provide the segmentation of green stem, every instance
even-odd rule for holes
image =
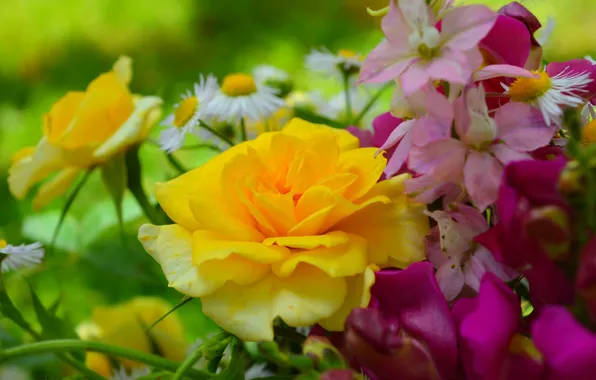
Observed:
[[[191,355],[187,357],[184,361],[178,368],[171,380],[179,380],[183,379],[186,372],[193,367],[193,366],[203,355],[203,348],[200,344]]]
[[[106,380],[106,378],[91,369],[87,368],[85,364],[69,357],[68,355],[64,354],[58,354],[58,357],[63,361],[68,364],[75,369],[85,376],[85,379],[94,380]]]
[[[240,123],[241,135],[242,141],[246,141],[248,140],[246,126],[245,119],[243,118],[241,118]]]
[[[234,146],[234,143],[229,139],[218,132],[205,123],[203,120],[200,120],[200,123],[201,127],[202,127],[210,132],[214,135],[219,138],[226,143],[231,146]]]
[[[89,178],[93,171],[94,171],[95,167],[92,167],[87,170],[85,174],[68,198],[66,203],[61,213],[58,223],[55,228],[50,245],[49,251],[52,251],[66,216],[70,209],[74,201]]]
[[[179,171],[180,174],[184,174],[185,173],[189,171],[184,167],[180,161],[175,158],[172,154],[168,153],[166,153],[166,157],[168,161],[175,169]]]
[[[163,320],[169,315],[187,303],[193,300],[194,300],[194,297],[184,296],[182,300],[164,315],[157,320],[151,325],[148,327],[148,331],[149,331],[153,328],[159,323]]]
[[[180,150],[191,150],[205,148],[218,151],[219,152],[223,151],[217,145],[208,143],[201,143],[199,144],[191,145],[180,148]]]
[[[378,100],[385,91],[393,85],[393,81],[385,84],[371,97],[362,110],[357,116],[355,120],[354,121],[354,125],[358,125],[364,117],[370,110]]]
[[[137,202],[150,222],[156,225],[161,224],[161,219],[149,201],[142,186],[141,179],[141,164],[138,155],[139,145],[130,149],[125,156],[128,176],[127,179],[127,186],[135,198]]]
[[[345,95],[346,111],[346,121],[347,125],[352,125],[352,106],[350,96],[350,84],[349,82],[350,78],[350,74],[346,72],[345,74],[344,72],[344,91]]]
[[[210,360],[209,361],[207,365],[207,370],[212,373],[216,373],[222,358],[223,358],[223,350],[222,353],[215,356]]]
[[[147,365],[171,372],[175,372],[180,364],[161,357],[122,347],[108,344],[96,341],[89,341],[68,339],[62,340],[51,340],[27,344],[6,349],[0,352],[0,364],[13,359],[31,355],[53,352],[65,352],[82,349],[88,351],[104,353],[116,357],[123,358],[143,363]],[[209,379],[212,375],[192,368],[187,371],[197,379]]]

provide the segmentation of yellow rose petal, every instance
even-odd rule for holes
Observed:
[[[272,274],[250,286],[240,286],[232,283],[228,283],[213,294],[202,298],[203,312],[224,329],[246,341],[273,340],[272,322],[279,315],[289,326],[309,326],[321,319],[329,317],[341,306],[346,294],[346,283],[344,278],[331,278],[319,270],[305,265],[297,268],[293,276],[281,279]]]
[[[80,92],[70,91],[54,104],[49,112],[44,115],[43,120],[43,131],[49,142],[53,144],[57,143],[70,126],[75,116],[78,109],[85,97],[85,92]]]
[[[65,193],[81,171],[79,168],[68,168],[62,170],[53,178],[42,185],[38,191],[33,201],[33,206],[36,211],[48,204],[57,197]]]
[[[378,148],[363,148],[344,152],[340,155],[338,164],[343,171],[357,175],[356,181],[345,191],[344,196],[346,199],[355,201],[367,194],[380,178],[386,166],[387,160],[381,155],[374,157]]]
[[[302,138],[308,138],[308,134],[316,133],[322,130],[329,130],[338,137],[340,151],[346,151],[359,148],[360,144],[359,139],[347,131],[341,129],[331,128],[325,125],[318,124],[314,124],[298,118],[294,118],[283,128],[282,132],[286,134],[298,136]]]
[[[346,278],[347,286],[347,294],[341,307],[330,317],[319,321],[319,325],[329,331],[343,331],[344,329],[345,321],[353,309],[358,308],[364,308],[369,305],[371,298],[371,288],[375,281],[375,269],[379,270],[370,266],[363,273]]]

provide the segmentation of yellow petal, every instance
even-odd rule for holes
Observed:
[[[49,204],[54,199],[67,191],[72,183],[81,171],[79,168],[67,168],[62,170],[53,178],[42,185],[38,191],[33,201],[33,209],[38,210]]]
[[[388,266],[391,260],[391,265],[400,268],[405,268],[412,263],[425,260],[425,247],[424,238],[428,232],[429,228],[428,218],[423,213],[426,207],[409,199],[404,193],[403,181],[410,175],[402,175],[377,183],[367,196],[377,197],[384,196],[392,201],[388,204],[373,204],[355,213],[340,222],[332,228],[342,231],[358,235],[366,239],[369,245],[369,253],[371,262],[381,266]]]
[[[74,118],[78,109],[85,97],[85,93],[70,91],[53,105],[50,111],[43,116],[43,128],[44,134],[53,145],[58,141],[59,141],[70,125]]]
[[[146,126],[150,114],[162,105],[162,100],[158,97],[144,97],[134,105],[134,110],[129,115],[127,119],[123,120],[118,129],[108,138],[104,140],[102,145],[94,152],[94,157],[99,160],[104,160],[113,155],[123,150],[129,146],[140,142],[143,137]]]
[[[371,297],[371,288],[375,281],[375,270],[379,269],[369,266],[364,273],[346,278],[347,286],[347,293],[344,302],[338,310],[330,317],[320,321],[319,324],[328,331],[343,331],[344,329],[345,321],[353,309],[358,308],[364,308],[369,305]]]
[[[374,157],[378,148],[361,148],[344,152],[340,155],[338,164],[341,171],[354,174],[358,177],[351,186],[345,191],[344,196],[346,199],[355,201],[369,192],[381,176],[386,166],[387,160],[381,155]]]
[[[309,134],[316,133],[322,130],[330,130],[337,136],[339,143],[340,151],[345,151],[358,148],[360,147],[359,139],[345,130],[330,127],[325,125],[311,123],[299,118],[294,118],[286,124],[282,131],[285,134],[293,135],[304,138]]]
[[[194,265],[199,266],[206,262],[214,260],[222,260],[227,258],[231,255],[235,255],[248,260],[254,263],[269,264],[279,262],[290,256],[290,250],[284,247],[266,245],[259,242],[250,242],[234,241],[228,240],[209,231],[203,230],[194,231],[193,238],[193,261]],[[223,266],[222,271],[226,271]]]
[[[322,247],[330,248],[345,244],[349,242],[350,237],[349,235],[339,231],[335,231],[323,235],[309,236],[288,236],[269,238],[264,240],[263,244],[270,246],[276,245],[281,247],[285,247],[299,249],[312,249]]]
[[[11,164],[14,165],[20,161],[21,161],[32,156],[33,155],[35,151],[35,147],[34,146],[30,146],[21,149],[12,155],[11,160]]]
[[[271,274],[260,281],[250,286],[242,286],[232,283],[228,283],[213,294],[202,298],[203,312],[224,329],[246,341],[273,340],[272,321],[279,315],[289,326],[311,326],[321,319],[331,316],[341,305],[346,295],[346,281],[342,278],[331,278],[321,271],[315,268],[304,265],[296,269],[293,276],[281,279]]]
[[[142,225],[139,231],[139,240],[146,250],[161,266],[169,286],[184,294],[194,297],[199,297],[212,291],[220,285],[210,283],[201,278],[198,269],[193,265],[192,248],[192,234],[180,226],[174,225],[166,226]]]
[[[8,181],[11,193],[18,199],[22,200],[26,195],[32,186],[46,177],[53,172],[64,167],[69,166],[61,149],[50,144],[46,137],[42,139],[35,149],[33,155],[24,158],[13,163],[9,171],[9,176]]]
[[[127,85],[129,85],[132,79],[132,59],[127,56],[120,56],[118,60],[114,63],[113,68],[114,73],[116,74],[121,81]]]
[[[113,72],[102,74],[88,85],[84,98],[76,110],[74,118],[56,143],[67,149],[73,149],[88,146],[96,147],[103,143],[115,133],[130,116],[134,107],[132,96],[126,84]]]
[[[112,374],[112,367],[111,363],[109,359],[106,355],[100,353],[94,352],[86,352],[85,359],[85,365],[91,370],[96,372],[101,375],[105,377],[110,377]]]
[[[303,240],[302,244],[298,243],[297,245],[310,246],[313,248],[296,251],[284,261],[272,265],[272,269],[275,274],[280,277],[286,277],[292,275],[298,268],[302,264],[308,264],[321,270],[331,277],[342,277],[355,275],[364,271],[367,266],[367,244],[365,240],[355,235],[350,235],[337,231],[329,234],[331,239],[336,238],[337,240],[333,246],[324,246],[323,244],[331,245],[329,241],[325,241],[325,235],[320,236],[302,237],[303,238],[296,237],[291,239]],[[339,243],[343,240],[343,244]]]

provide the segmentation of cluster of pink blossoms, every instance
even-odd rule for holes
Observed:
[[[575,221],[580,217],[569,196],[569,182],[581,187],[583,182],[568,171],[576,163],[567,146],[572,132],[565,118],[574,110],[584,136],[595,136],[596,66],[590,58],[546,63],[534,33],[542,27],[537,18],[519,2],[512,2],[496,12],[483,5],[454,6],[450,0],[391,0],[381,23],[385,38],[367,57],[360,72],[359,83],[396,83],[390,111],[375,118],[372,131],[349,127],[350,131],[360,138],[362,145],[377,147],[389,160],[382,180],[407,171],[412,175],[405,188],[415,200],[429,205],[428,215],[434,225],[427,239],[427,261],[400,271],[384,270],[377,273],[370,307],[352,311],[343,334],[326,334],[356,368],[372,379],[561,380],[596,379],[596,301],[596,233]]]

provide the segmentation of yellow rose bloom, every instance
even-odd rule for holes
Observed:
[[[282,131],[261,134],[257,139],[240,144],[215,157],[202,166],[166,183],[157,184],[156,197],[164,210],[176,224],[163,226],[143,225],[139,232],[139,238],[145,248],[162,267],[170,286],[187,295],[201,299],[204,313],[225,329],[246,341],[273,340],[272,321],[279,316],[290,326],[310,326],[317,323],[330,330],[340,331],[350,310],[368,305],[375,269],[391,266],[401,268],[425,259],[424,238],[429,228],[423,205],[411,201],[404,194],[404,175],[377,183],[386,165],[384,156],[375,157],[376,148],[360,148],[358,139],[345,131],[292,118]]]
[[[132,94],[128,88],[132,75],[132,59],[122,56],[114,65],[111,71],[103,74],[90,83],[85,92],[77,91],[69,92],[54,104],[49,112],[43,116],[43,137],[35,147],[27,147],[14,154],[8,178],[11,193],[18,199],[23,199],[31,187],[57,171],[57,174],[41,186],[33,202],[34,208],[39,209],[67,190],[78,174],[90,167],[107,161],[110,157],[143,140],[160,116],[161,99],[153,96],[143,97]]]
[[[188,345],[185,339],[182,324],[175,314],[171,314],[147,333],[145,329],[168,312],[173,307],[159,298],[149,297],[136,297],[127,302],[112,306],[101,306],[93,309],[92,320],[80,325],[77,331],[82,340],[96,340],[148,353],[156,354],[174,361],[181,361],[185,358]],[[105,355],[96,353],[87,353],[86,362],[89,367],[102,370],[101,374],[110,373],[112,369],[109,361]],[[127,369],[142,367],[143,365],[127,359],[119,359]]]

